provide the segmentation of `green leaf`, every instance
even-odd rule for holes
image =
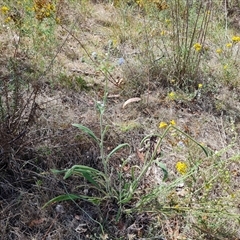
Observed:
[[[44,208],[51,204],[63,201],[74,200],[78,199],[82,199],[92,203],[93,204],[97,205],[104,199],[96,197],[92,197],[84,195],[67,194],[63,194],[65,195],[60,195],[52,199],[45,204],[42,208]]]
[[[71,200],[79,199],[80,197],[80,196],[72,194],[66,194],[64,195],[60,195],[52,199],[46,203],[43,207],[44,208],[50,204],[62,201]]]
[[[98,188],[100,188],[96,181],[95,181],[91,175],[87,172],[82,172],[82,175],[91,183]]]
[[[130,149],[130,145],[126,143],[122,143],[124,144],[121,144],[114,148],[107,156],[106,161],[108,161],[111,156],[119,150],[123,148],[128,146]]]
[[[51,169],[51,172],[55,174],[65,173],[67,170],[65,169],[66,170],[61,170]]]
[[[207,157],[210,155],[208,152],[207,148],[206,148],[203,146],[189,135],[183,131],[174,126],[171,126],[172,128],[178,131],[184,135],[200,147],[204,152]]]
[[[72,175],[73,175],[74,171],[74,169],[72,168],[68,169],[67,169],[64,176],[64,180],[66,180],[68,178]]]
[[[90,166],[80,165],[75,165],[73,166],[69,169],[64,171],[66,172],[64,179],[68,178],[68,174],[70,176],[68,173],[68,170],[71,174],[71,175],[73,174],[85,172],[91,173],[97,175],[101,175],[103,177],[105,176],[102,172],[94,168],[88,167]]]
[[[166,165],[161,162],[157,161],[154,162],[162,169],[162,170],[164,174],[163,181],[165,181],[168,177],[168,172],[166,166]]]
[[[80,124],[72,124],[72,126],[74,126],[78,128],[88,135],[89,136],[99,144],[99,140],[93,132],[88,128],[87,127]]]
[[[66,170],[66,172],[64,178],[65,179],[69,178],[71,175],[78,174],[82,175],[87,180],[91,183],[98,188],[99,188],[99,185],[95,179],[99,179],[100,181],[100,177],[105,179],[105,175],[100,171],[99,171],[96,169],[83,165],[75,165],[70,168],[71,169]]]

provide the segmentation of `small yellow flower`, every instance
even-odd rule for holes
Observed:
[[[186,163],[184,162],[179,161],[179,162],[176,163],[176,168],[177,172],[183,175],[186,174],[186,173],[188,169],[188,167]]]
[[[169,125],[165,122],[160,122],[159,126],[160,130],[161,128],[165,128]]]
[[[59,17],[58,16],[55,20],[57,24],[60,24],[61,21]]]
[[[51,10],[52,4],[48,3],[45,7],[47,10]]]
[[[176,96],[175,92],[170,92],[168,95],[168,97],[172,100],[174,100]]]
[[[240,42],[240,36],[233,36],[232,39],[233,42],[235,43]]]
[[[222,52],[222,48],[221,50],[220,48],[216,50],[216,53],[221,54]]]
[[[224,70],[227,70],[228,68],[228,64],[225,64],[223,67]]]
[[[201,89],[203,85],[204,84],[199,83],[201,84],[198,84],[198,88]]]
[[[9,23],[12,19],[10,16],[5,19],[5,23]]]
[[[169,24],[170,22],[171,24],[171,20],[169,19],[165,19],[165,23]]]
[[[48,11],[46,11],[45,14],[46,17],[49,17],[50,16],[50,12]]]
[[[227,48],[231,48],[232,47],[232,43],[227,43],[226,46]]]
[[[164,36],[166,33],[163,29],[160,34],[160,35]]]
[[[7,14],[9,10],[10,9],[6,6],[3,6],[1,9],[1,10],[3,14]]]
[[[144,5],[142,0],[136,0],[136,2],[139,6],[141,9],[143,6]]]
[[[212,186],[212,183],[205,183],[205,189],[207,190],[211,190]]]
[[[195,43],[193,46],[197,52],[201,51],[202,47],[203,46],[199,43]]]
[[[32,7],[26,7],[26,9],[29,13],[30,12],[34,10]]]
[[[176,124],[175,120],[171,120],[170,123],[170,125],[175,126]]]
[[[232,198],[236,198],[236,196],[233,192],[232,194],[230,194],[231,199]]]

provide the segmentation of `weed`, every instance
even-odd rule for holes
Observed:
[[[83,165],[77,165],[65,170],[51,170],[55,173],[64,173],[64,180],[73,175],[79,175],[85,178],[89,183],[96,190],[94,196],[74,194],[65,194],[52,199],[43,206],[66,200],[84,199],[94,204],[100,205],[108,199],[111,200],[116,199],[119,207],[119,211],[116,217],[117,223],[123,214],[132,214],[136,212],[157,212],[161,215],[181,215],[190,211],[194,218],[203,219],[204,215],[208,218],[215,218],[216,212],[220,211],[220,205],[225,207],[221,211],[222,216],[231,217],[233,221],[237,220],[237,215],[231,213],[228,204],[222,199],[229,197],[229,193],[225,194],[226,189],[223,185],[223,181],[228,187],[230,177],[227,164],[219,158],[223,151],[214,154],[187,134],[176,127],[176,122],[172,119],[169,124],[161,122],[159,127],[165,131],[160,135],[156,134],[147,136],[142,140],[142,145],[150,141],[149,147],[145,153],[143,166],[138,171],[135,166],[130,167],[127,159],[123,162],[118,173],[118,187],[114,181],[109,170],[109,160],[116,152],[125,147],[130,146],[127,144],[122,144],[113,149],[109,154],[105,154],[103,138],[106,133],[107,127],[103,127],[102,117],[105,110],[105,103],[96,102],[96,106],[100,114],[100,121],[101,137],[99,138],[88,128],[79,124],[72,124],[90,137],[100,147],[100,158],[102,161],[104,171],[102,171]],[[168,137],[168,133],[178,142],[180,134],[188,145],[189,141],[197,145],[203,151],[204,155],[199,154],[199,159],[193,159],[189,156],[188,164],[179,160],[176,164],[176,169],[180,176],[170,180],[168,170],[165,164],[161,163],[161,155],[159,155],[159,149]],[[153,184],[143,193],[138,193],[140,185],[145,184],[147,172],[156,164],[164,173],[161,185]],[[203,221],[189,221],[189,224],[193,224],[198,229],[202,229],[204,225]],[[130,169],[132,180],[128,182],[124,173],[126,167]],[[208,226],[207,232],[211,229],[218,229],[223,226],[221,222],[216,226]],[[218,236],[218,230],[214,230],[212,236]],[[204,185],[199,184],[200,179],[204,179]],[[218,182],[222,183],[221,189]],[[131,208],[126,207],[131,203]],[[234,230],[229,232],[234,235]],[[216,197],[219,193],[221,197]],[[208,166],[206,172],[206,163]],[[218,192],[216,196],[216,188]],[[216,173],[220,168],[221,170]]]
[[[167,38],[163,37],[162,39],[166,53],[167,59],[167,64],[171,65],[171,69],[168,70],[172,72],[171,77],[176,80],[179,87],[188,88],[193,88],[196,84],[196,80],[198,76],[200,68],[200,64],[204,57],[201,53],[205,44],[206,36],[208,32],[208,28],[211,17],[211,13],[212,7],[211,3],[204,5],[203,2],[196,4],[192,4],[188,1],[169,1],[169,10],[170,17],[169,19],[170,23],[166,25],[166,31],[170,30],[171,34],[170,44],[171,50],[168,47]]]

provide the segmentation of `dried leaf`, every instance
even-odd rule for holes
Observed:
[[[143,163],[145,158],[145,156],[144,152],[138,149],[137,150],[137,155],[141,162]]]
[[[75,230],[75,231],[79,233],[83,233],[87,231],[87,224],[79,224]]]
[[[129,171],[130,167],[130,165],[128,164],[123,167],[124,172],[125,172]]]
[[[119,98],[120,96],[120,94],[115,94],[111,95],[108,95],[107,98]]]
[[[79,215],[75,215],[74,219],[75,218],[77,220],[81,220],[81,217]]]
[[[138,102],[142,99],[137,97],[135,98],[131,98],[126,101],[123,105],[123,108],[125,108],[128,104],[136,102]]]
[[[39,218],[41,219],[36,219],[32,220],[29,224],[29,227],[34,227],[43,223],[46,219],[47,218]]]

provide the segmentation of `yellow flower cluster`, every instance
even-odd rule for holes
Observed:
[[[232,39],[233,42],[236,43],[240,42],[240,36],[233,36]]]
[[[233,44],[235,44],[239,42],[240,42],[240,36],[233,36],[232,38],[232,42],[229,42],[225,44],[225,47],[229,49],[232,48]],[[223,49],[222,48],[218,48],[217,50],[216,48],[216,54],[217,52],[220,56],[221,53],[223,53]]]
[[[167,4],[166,0],[135,0],[135,1],[138,5],[139,7],[143,8],[147,6],[147,4],[149,4],[153,3],[157,8],[158,9],[161,11],[169,8],[168,4]],[[115,3],[120,1],[115,0]]]
[[[7,14],[9,12],[9,8],[7,6],[3,6],[1,9],[1,11],[3,14]]]
[[[220,54],[224,51],[220,48],[218,48],[216,51],[216,53]]]
[[[152,0],[153,2],[160,11],[164,10],[169,8],[169,7],[166,1],[164,0]]]
[[[202,48],[202,45],[199,43],[195,43],[193,46],[197,52],[200,52]]]
[[[188,167],[186,163],[184,162],[179,161],[179,162],[176,163],[176,168],[177,172],[183,175],[187,173]]]
[[[2,14],[6,16],[5,21],[5,23],[7,23],[11,21],[12,19],[9,15],[10,8],[6,6],[2,6],[1,9]]]
[[[1,9],[2,14],[5,15],[5,23],[7,23],[11,21],[13,21],[16,25],[17,26],[19,27],[22,23],[22,17],[20,13],[20,12],[15,9],[10,9],[10,8],[6,6],[2,6]]]
[[[49,1],[45,0],[35,0],[34,6],[33,8],[36,15],[36,20],[37,18],[40,22],[41,21],[45,18],[47,18],[51,16],[55,11],[55,5]]]
[[[159,126],[160,130],[161,128],[165,128],[169,125],[165,122],[160,122]],[[175,120],[172,120],[169,122],[171,126],[175,126],[176,124]]]

